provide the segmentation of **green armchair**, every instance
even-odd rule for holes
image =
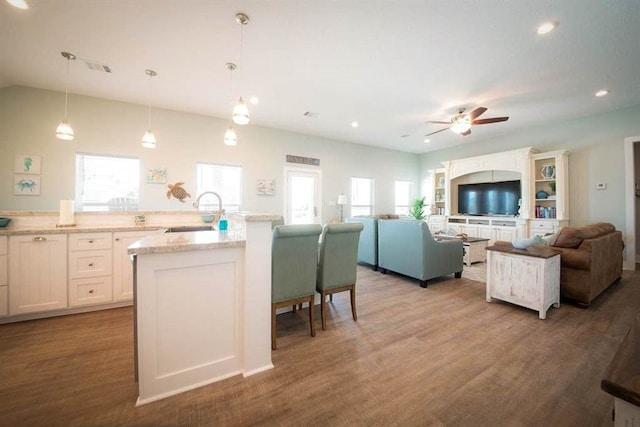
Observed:
[[[319,237],[323,228],[317,224],[304,225],[284,225],[276,226],[273,231],[272,248],[272,317],[271,327],[272,349],[276,350],[276,309],[290,305],[294,306],[308,301],[309,307],[309,316],[311,336],[315,336],[314,312],[314,304],[318,257],[318,245]]]
[[[355,293],[358,249],[360,234],[363,229],[363,223],[343,223],[325,225],[322,234],[319,258],[316,290],[321,294],[321,309],[322,329],[326,331],[326,297],[339,292],[350,291],[351,308],[353,320],[357,320]]]
[[[378,220],[378,261],[381,272],[386,275],[387,269],[419,280],[421,287],[427,288],[427,280],[454,273],[456,278],[461,278],[463,267],[463,240],[456,239],[436,241],[433,237],[425,221],[417,220]]]

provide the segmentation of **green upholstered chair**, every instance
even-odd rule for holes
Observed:
[[[418,279],[421,287],[426,288],[429,279],[450,274],[454,274],[456,278],[460,278],[463,270],[463,240],[456,239],[436,241],[432,235],[426,222],[419,220],[378,220],[378,261],[381,272],[385,275],[388,270]]]
[[[358,246],[363,223],[353,223],[331,224],[324,226],[321,240],[316,290],[321,294],[321,307],[322,329],[326,331],[326,297],[339,292],[350,291],[351,306],[353,320],[357,320],[355,292]]]
[[[281,225],[285,225],[284,219],[281,215],[279,218],[271,221],[272,224],[271,229],[272,227],[272,231],[276,226]]]
[[[311,332],[311,336],[315,336],[314,311],[314,303],[318,256],[318,245],[319,237],[323,228],[317,224],[305,224],[303,225],[284,225],[276,226],[273,231],[272,248],[272,349],[276,350],[276,309],[290,305],[295,308],[295,304],[309,303],[309,317]]]

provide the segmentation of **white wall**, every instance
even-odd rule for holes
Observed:
[[[565,149],[570,150],[569,163],[569,194],[571,225],[582,225],[598,221],[611,222],[626,235],[624,152],[624,138],[640,134],[640,107],[634,107],[601,115],[559,123],[508,135],[478,144],[471,143],[420,155],[421,178],[427,174],[427,170],[442,167],[441,161],[464,158],[530,146],[542,151]],[[596,190],[596,183],[606,183],[606,190]]]
[[[146,130],[147,106],[137,105],[69,94],[69,121],[76,135],[74,141],[60,141],[55,136],[55,130],[63,115],[64,93],[15,86],[0,89],[0,210],[19,211],[58,211],[60,199],[74,198],[76,152],[133,156],[141,159],[142,175],[148,168],[167,167],[169,183],[185,181],[185,187],[195,199],[195,166],[198,161],[242,166],[244,172],[243,209],[256,212],[283,213],[283,170],[285,166],[306,167],[284,161],[287,154],[319,158],[323,181],[323,223],[339,217],[339,208],[334,205],[338,194],[350,195],[350,178],[354,176],[374,178],[376,183],[376,213],[394,212],[394,180],[414,181],[417,195],[419,170],[417,155],[347,143],[252,125],[236,126],[239,144],[235,147],[224,146],[222,139],[228,124],[227,120],[161,109],[152,109],[152,128],[159,145],[154,151],[141,147],[140,138]],[[13,196],[13,156],[23,154],[42,156],[42,187],[40,196]],[[145,183],[141,177],[140,210],[192,210],[190,200],[183,204],[173,198],[166,199],[167,186]],[[256,194],[256,181],[260,178],[276,179],[276,196],[260,196]],[[347,206],[344,215],[350,214]]]

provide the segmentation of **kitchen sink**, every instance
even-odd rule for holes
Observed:
[[[214,226],[212,225],[201,225],[199,226],[178,226],[168,227],[165,231],[165,233],[186,232],[197,231],[208,231],[215,230]]]

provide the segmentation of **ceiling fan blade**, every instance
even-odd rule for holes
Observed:
[[[494,117],[496,118],[477,119],[472,121],[471,124],[473,125],[477,125],[493,123],[506,121],[510,118],[508,117]]]
[[[437,131],[424,135],[426,138],[426,136],[430,136],[438,133],[449,129],[450,128],[445,128],[441,129]]]
[[[475,109],[468,114],[469,120],[472,121],[474,120],[482,114],[487,111],[487,108],[483,107],[479,107]]]
[[[440,124],[450,125],[451,124],[450,120],[449,122],[439,121],[425,121],[425,123]]]
[[[469,135],[470,133],[471,135],[471,129],[468,130],[462,133],[460,133],[460,135],[465,136]]]

